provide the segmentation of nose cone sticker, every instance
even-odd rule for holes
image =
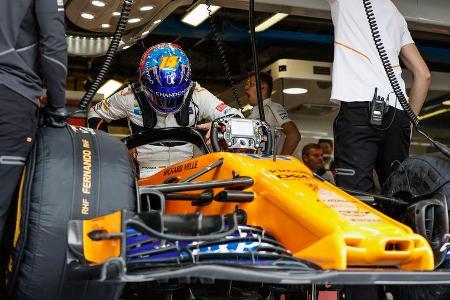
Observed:
[[[343,217],[347,220],[354,224],[363,225],[361,224],[375,223],[380,222],[381,218],[363,207],[358,205],[351,199],[347,199],[329,190],[320,188],[318,198],[330,208],[339,213]]]

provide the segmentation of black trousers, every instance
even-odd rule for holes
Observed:
[[[37,126],[38,112],[38,106],[29,100],[11,90],[3,85],[0,85],[0,242],[3,238],[5,224],[12,201],[15,196],[15,192],[21,177],[21,173],[26,160],[30,152],[34,139]]]
[[[335,120],[334,125],[335,151],[334,155],[336,170],[336,176],[335,181],[338,186],[362,191],[372,191],[373,187],[373,170],[376,170],[381,187],[389,175],[394,171],[398,164],[395,162],[401,162],[409,156],[410,136],[411,131],[410,127],[410,123],[405,112],[391,107],[384,116],[383,123],[380,127],[371,126],[369,123],[369,102],[353,102],[351,103],[341,102],[341,108]]]

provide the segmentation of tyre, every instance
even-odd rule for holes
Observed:
[[[102,283],[83,281],[72,281],[68,279],[66,259],[67,243],[67,222],[72,219],[89,219],[121,209],[134,210],[136,199],[136,191],[134,167],[124,143],[106,133],[80,127],[69,126],[65,128],[39,128],[34,147],[25,169],[19,194],[14,234],[10,247],[10,257],[8,275],[8,289],[11,299],[41,299],[45,300],[70,299],[118,299],[123,288],[123,284]]]
[[[435,264],[437,268],[448,268],[450,264],[445,258],[446,251],[440,251],[445,239],[444,235],[448,232],[449,225],[450,191],[450,160],[440,153],[436,153],[408,158],[390,176],[383,187],[383,194],[390,197],[399,198],[411,204],[406,210],[395,212],[393,216],[410,227],[415,231],[423,235],[428,241],[433,250],[435,257]],[[388,287],[395,299],[430,300],[442,300],[450,298],[450,286],[445,285],[425,286],[394,286]]]

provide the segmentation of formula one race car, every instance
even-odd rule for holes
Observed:
[[[145,144],[171,140],[192,143],[203,151],[203,155],[171,166],[150,177],[140,179],[136,187],[133,174],[134,166],[123,144],[101,132],[73,126],[63,129],[46,128],[40,131],[37,144],[25,175],[10,259],[9,278],[10,294],[16,299],[119,299],[125,282],[143,282],[147,284],[128,286],[124,298],[153,295],[165,298],[174,295],[190,299],[214,297],[255,299],[284,297],[305,298],[308,293],[316,297],[315,289],[303,288],[312,285],[331,283],[343,285],[360,284],[450,283],[449,272],[427,272],[446,261],[445,255],[438,256],[433,241],[441,248],[445,245],[435,239],[448,233],[448,213],[446,229],[430,223],[444,213],[449,193],[447,181],[435,182],[438,193],[423,206],[411,206],[400,183],[391,185],[390,196],[403,196],[401,200],[379,196],[380,209],[395,215],[401,211],[422,209],[428,218],[423,225],[424,236],[415,233],[408,227],[317,176],[293,156],[270,155],[273,144],[274,131],[263,121],[224,117],[213,122],[211,136],[214,153],[210,153],[201,134],[192,128],[154,129],[131,136],[123,140],[129,149]],[[55,157],[54,149],[58,145],[66,149],[64,156]],[[413,182],[421,200],[427,195]],[[206,291],[201,284],[210,286]]]

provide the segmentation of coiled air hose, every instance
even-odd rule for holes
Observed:
[[[217,47],[218,53],[222,63],[228,80],[231,86],[232,92],[235,99],[239,108],[242,112],[242,107],[240,102],[240,98],[234,81],[231,75],[231,71],[228,62],[224,49],[223,45],[220,39],[216,24],[212,14],[211,5],[209,1],[210,0],[206,0],[205,2],[209,16],[210,23],[215,42]]]
[[[401,88],[393,69],[389,58],[382,41],[371,0],[363,0],[363,3],[366,15],[370,28],[374,43],[391,86],[399,102],[406,113],[409,119],[419,133],[432,143],[439,151],[449,158],[450,158],[450,150],[443,144],[436,141],[421,130],[421,125],[420,121],[413,111]]]
[[[259,75],[260,71],[258,58],[257,53],[257,44],[255,31],[254,12],[254,0],[249,0],[249,24],[251,41],[252,49],[253,59],[255,74],[256,87],[258,104],[258,109],[261,121],[265,121],[265,116],[261,88],[261,83]]]
[[[115,31],[113,35],[105,57],[104,61],[96,78],[87,91],[80,102],[79,107],[80,111],[85,111],[98,89],[110,67],[113,59],[116,53],[120,43],[120,41],[125,30],[130,12],[134,0],[123,0],[123,5],[120,17]]]

